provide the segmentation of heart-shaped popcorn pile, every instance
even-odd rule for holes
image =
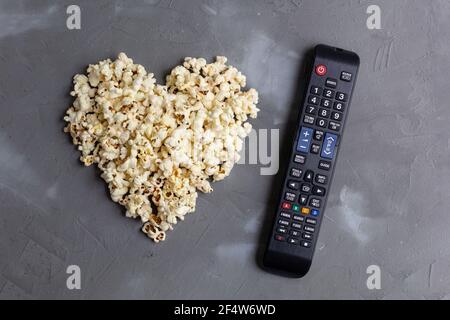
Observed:
[[[80,160],[87,166],[96,163],[102,172],[101,176],[108,184],[112,200],[126,207],[126,216],[135,218],[140,217],[144,224],[141,230],[156,242],[164,240],[166,231],[171,230],[178,219],[183,220],[185,215],[195,210],[197,195],[197,190],[208,193],[212,191],[209,180],[218,181],[226,177],[239,159],[244,139],[253,127],[247,122],[249,116],[256,119],[257,113],[258,92],[254,89],[242,91],[247,79],[236,68],[226,65],[226,57],[217,57],[215,63],[207,64],[205,59],[185,58],[184,64],[174,68],[166,78],[166,85],[157,85],[152,73],[147,73],[142,65],[135,64],[123,53],[114,61],[108,59],[88,67],[86,76],[78,74],[74,78],[74,88],[71,94],[76,99],[64,118],[68,124],[64,131],[70,133],[81,154]]]

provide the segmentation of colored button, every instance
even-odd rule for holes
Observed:
[[[292,206],[291,204],[287,202],[283,202],[282,204],[282,208],[288,210],[290,210]]]
[[[275,236],[275,240],[280,241],[285,241],[286,238],[284,236],[277,234]]]
[[[314,208],[311,212],[311,215],[314,216],[319,216],[320,212],[319,210],[315,209]]]
[[[317,75],[322,76],[326,74],[327,73],[327,69],[325,65],[321,64],[320,64],[315,67],[315,71]]]
[[[302,207],[301,212],[301,213],[306,215],[310,213],[310,208],[304,207]]]
[[[314,130],[310,128],[304,127],[302,127],[298,140],[297,147],[297,151],[307,153],[309,152],[310,145]]]
[[[292,206],[292,210],[295,212],[299,212],[300,211],[300,207],[296,204],[293,204]]]
[[[326,133],[324,140],[323,146],[322,147],[321,156],[322,158],[333,159],[334,155],[335,148],[337,140],[337,135],[329,133]]]

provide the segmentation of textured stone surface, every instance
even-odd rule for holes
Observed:
[[[0,298],[296,298],[300,299],[317,298],[450,298],[450,218],[449,107],[450,3],[445,0],[378,1],[382,11],[382,30],[367,30],[366,23],[368,1],[280,1],[178,1],[170,0],[126,1],[76,1],[81,8],[82,30],[71,31],[66,28],[66,7],[75,1],[2,1],[0,5]],[[318,43],[324,43],[356,51],[360,55],[362,64],[326,214],[311,271],[301,280],[286,279],[261,271],[256,263],[258,248],[265,240],[261,233],[273,211],[278,176],[260,175],[261,164],[239,164],[228,179],[214,185],[215,193],[200,196],[196,213],[189,216],[163,244],[155,245],[138,231],[140,223],[124,218],[121,208],[110,200],[97,170],[83,168],[78,160],[78,153],[63,132],[62,116],[71,102],[70,92],[72,76],[85,70],[87,64],[125,52],[154,73],[159,81],[185,56],[224,56],[248,76],[248,84],[260,92],[260,116],[253,124],[258,129],[280,129],[281,159],[285,156],[299,102],[299,90],[304,84],[302,63],[305,51]],[[69,291],[66,287],[66,267],[72,264],[80,265],[82,272],[82,290]],[[380,265],[383,289],[370,291],[366,286],[366,267],[372,264]]]

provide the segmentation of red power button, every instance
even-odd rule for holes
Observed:
[[[327,69],[325,65],[321,64],[320,64],[316,66],[315,71],[317,75],[322,76],[326,74],[327,73]]]

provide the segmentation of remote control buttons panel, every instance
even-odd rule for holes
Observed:
[[[322,219],[331,182],[344,124],[359,63],[357,55],[351,52],[326,46],[320,45],[316,47],[315,58],[300,115],[297,134],[288,165],[286,177],[283,183],[281,198],[277,210],[271,235],[264,259],[264,265],[274,269],[281,270],[301,276],[305,274],[310,266]]]

